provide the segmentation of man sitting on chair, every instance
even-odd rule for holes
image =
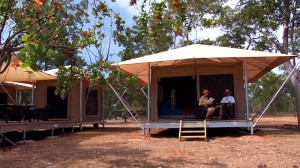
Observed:
[[[219,119],[222,119],[222,117],[224,113],[224,110],[227,115],[230,115],[230,106],[235,103],[235,100],[233,96],[231,96],[231,91],[228,89],[226,89],[224,93],[226,95],[222,98],[221,103],[223,105],[221,105],[219,113]]]

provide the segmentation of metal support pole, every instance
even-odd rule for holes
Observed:
[[[1,139],[8,142],[12,145],[16,147],[18,149],[19,149],[17,145],[6,137],[4,134],[0,133],[0,139]]]
[[[247,69],[246,58],[244,58],[244,76],[245,90],[246,106],[246,119],[248,120],[250,116],[249,113],[249,101],[248,86],[248,80]]]
[[[285,80],[281,86],[273,96],[272,98],[264,110],[256,121],[254,125],[252,126],[255,127],[265,113],[268,109],[269,107],[273,102],[279,93],[283,88],[288,81],[294,73],[295,71],[296,73],[298,66],[299,68],[300,62],[300,60],[297,64],[292,70],[289,74],[287,78]]]
[[[143,91],[143,87],[142,86],[141,90],[147,99],[148,99],[148,97],[144,90]]]
[[[14,84],[15,89],[16,93],[15,97],[15,101],[17,105],[21,103],[19,103],[18,94],[18,90],[16,84]]]
[[[19,106],[21,104],[22,100],[22,92],[20,91],[19,90],[17,95],[18,97],[18,101],[16,102]]]
[[[7,94],[14,104],[16,104],[16,101],[14,100],[6,89],[1,82],[1,85],[3,89]]]
[[[26,131],[24,129],[22,132],[22,140],[26,140]]]
[[[35,83],[33,81],[32,86],[32,97],[31,104],[34,105],[34,91]]]
[[[151,80],[150,82],[151,78],[150,80],[150,72],[151,74],[150,70],[151,72],[150,67],[150,63],[148,63],[148,91],[147,89],[148,93],[148,97],[147,106],[148,104],[147,108],[148,118],[148,122],[150,122],[150,116],[151,104],[151,100],[150,102],[151,97],[150,92],[151,94],[150,89],[151,84],[150,86]]]
[[[112,113],[119,103],[120,102],[120,98],[115,104],[113,108],[109,113],[109,115],[105,118],[108,119],[111,115]],[[121,96],[122,98],[127,91],[127,87],[122,94]]]
[[[109,85],[113,91],[117,96],[120,100],[123,105],[127,110],[136,122],[140,127],[141,125],[134,116],[131,111],[127,106],[126,104],[120,96],[111,85],[110,83]]]
[[[83,114],[83,107],[82,92],[82,88],[83,88],[82,84],[83,86],[82,81],[82,76],[80,79],[80,121],[79,125],[80,127],[80,131],[82,131],[82,124],[83,120],[82,122],[83,118],[82,120]]]

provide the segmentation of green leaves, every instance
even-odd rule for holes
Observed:
[[[273,72],[269,72],[260,79],[257,83],[250,85],[250,89],[252,92],[254,91],[252,98],[250,99],[251,105],[250,103],[251,107],[250,109],[255,110],[252,112],[261,112],[261,110],[266,107],[265,106],[281,85],[285,79],[286,75],[280,74],[276,74]],[[286,112],[290,113],[294,113],[295,111],[294,107],[295,102],[294,91],[291,82],[289,82],[284,88],[282,92],[278,95],[273,104],[271,105],[269,111],[268,109],[268,114],[274,115],[275,114],[286,113]]]
[[[27,40],[32,36],[30,34],[26,34],[22,37],[22,41],[27,42],[25,41],[29,41]]]

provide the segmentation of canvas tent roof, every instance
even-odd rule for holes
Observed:
[[[113,64],[114,66],[118,66],[125,71],[132,74],[137,75],[142,82],[147,83],[148,63],[152,66],[158,67],[165,66],[169,66],[198,65],[208,65],[227,66],[231,66],[241,62],[246,61],[247,65],[248,78],[249,82],[255,82],[263,75],[277,66],[295,57],[291,55],[273,53],[258,51],[248,50],[225,47],[213,46],[197,44],[187,46],[163,52],[145,56],[121,62]]]
[[[23,62],[18,58],[14,55],[13,55],[9,66],[8,68],[4,73],[0,74],[0,81],[3,82],[9,81],[20,82],[31,82],[41,80],[47,80],[56,79],[56,77],[54,76],[49,75],[42,72],[36,72],[34,71],[28,66],[25,68],[22,67]],[[8,63],[4,63],[1,65],[1,69],[3,69],[7,64]]]
[[[57,76],[57,74],[59,70],[58,68],[56,68],[49,70],[43,72],[46,74],[53,76]],[[65,68],[69,68],[72,66],[68,65],[66,66],[65,67]]]
[[[14,86],[16,89],[17,90],[19,91],[30,90],[32,89],[33,85],[25,83],[15,82],[5,82],[1,84],[5,85]]]

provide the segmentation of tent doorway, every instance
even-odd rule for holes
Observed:
[[[64,99],[62,99],[59,95],[55,95],[55,87],[48,87],[47,90],[47,102],[48,114],[49,118],[57,118],[55,119],[62,118],[67,118],[68,106],[68,97],[67,97]]]
[[[233,74],[222,74],[218,75],[201,75],[200,78],[199,83],[200,81],[200,86],[201,96],[204,89],[208,89],[209,91],[209,97],[211,97],[215,98],[214,104],[215,103],[219,103],[221,100],[223,98],[225,89],[229,89],[231,91],[231,95],[234,96],[234,83]],[[235,114],[234,110],[233,108],[231,115],[234,116]],[[219,114],[215,112],[214,115],[218,115]]]
[[[0,104],[7,104],[8,102],[7,101],[7,97],[8,97],[7,93],[0,93]]]
[[[89,92],[89,88],[86,88],[87,98],[86,112],[87,115],[97,115],[98,113],[98,94],[97,90],[90,90]]]
[[[182,117],[186,118],[190,117],[193,118],[195,112],[194,108],[194,104],[197,98],[196,90],[196,79],[191,76],[186,76],[182,77],[173,77],[161,78],[159,82],[158,83],[158,118],[182,118]]]

